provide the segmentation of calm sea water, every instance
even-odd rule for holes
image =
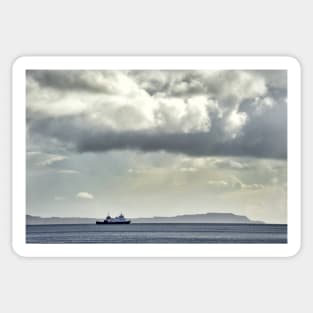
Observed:
[[[287,243],[287,225],[277,224],[167,224],[144,224],[114,225],[78,224],[54,225],[28,225],[26,228],[26,242],[29,243],[126,243]]]

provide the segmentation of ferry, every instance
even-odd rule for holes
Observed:
[[[113,218],[108,214],[106,218],[106,219],[98,221],[96,221],[96,224],[130,224],[131,222],[131,220],[124,217],[124,215],[122,213],[118,216]]]

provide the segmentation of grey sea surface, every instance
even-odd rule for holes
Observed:
[[[160,243],[164,244],[169,243],[173,243],[177,244],[184,243],[222,244],[233,243],[287,243],[287,225],[283,224],[228,224],[174,223],[137,223],[126,225],[107,225],[85,224],[68,224],[26,225],[26,243],[56,244],[67,243],[110,243],[114,244],[125,243]]]

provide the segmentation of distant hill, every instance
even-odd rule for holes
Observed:
[[[197,214],[181,215],[170,217],[163,217],[141,218],[132,218],[132,223],[264,223],[260,221],[255,221],[251,220],[245,216],[228,213],[207,213],[205,214]],[[52,224],[94,224],[97,219],[95,218],[54,217],[42,217],[36,216],[26,215],[26,225]]]
[[[97,220],[96,218],[92,218],[66,217],[42,217],[36,216],[26,215],[26,224],[29,225],[50,224],[93,224]]]
[[[263,222],[255,221],[251,220],[245,216],[241,215],[237,215],[230,213],[208,213],[204,214],[195,214],[181,215],[170,217],[162,217],[144,218],[140,218],[134,219],[134,222],[143,223],[261,223]]]

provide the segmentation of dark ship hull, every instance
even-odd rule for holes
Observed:
[[[106,220],[102,220],[104,221],[96,221],[96,224],[104,224],[108,225],[117,224],[130,224],[131,222],[130,220],[124,221],[109,221],[109,222]]]

